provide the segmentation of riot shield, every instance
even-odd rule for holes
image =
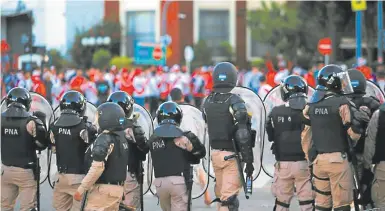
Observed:
[[[52,188],[54,186],[53,182],[57,180],[57,171],[58,173],[56,162],[56,154],[51,151],[49,152],[49,156],[48,158],[50,166],[49,167],[49,174],[48,181]],[[84,116],[86,116],[88,121],[94,124],[97,111],[97,110],[96,106],[89,102],[87,102],[86,105],[86,110]],[[55,121],[60,117],[61,113],[60,107],[58,106],[57,106],[54,111],[54,115]]]
[[[30,111],[32,113],[36,111],[38,111],[42,112],[46,115],[45,122],[44,122],[48,130],[50,125],[53,122],[54,118],[54,113],[50,104],[44,97],[36,93],[32,92],[30,92],[32,99],[32,101]],[[39,158],[40,162],[41,169],[40,178],[40,183],[43,183],[46,179],[48,175],[48,151],[47,149],[43,151],[42,151]],[[7,108],[6,102],[4,98],[1,104],[1,112],[4,112]]]
[[[198,198],[203,195],[206,190],[208,186],[209,176],[204,168],[210,165],[209,148],[208,136],[207,131],[206,124],[203,118],[202,113],[200,110],[193,106],[188,104],[181,104],[180,107],[182,109],[183,115],[182,121],[180,127],[183,131],[190,131],[194,133],[205,146],[207,152],[206,157],[202,159],[200,164],[196,165],[193,165],[193,171],[194,171],[193,175],[192,198],[194,199]],[[155,128],[158,125],[156,117],[154,123]],[[155,187],[151,187],[152,192],[155,192]],[[213,172],[212,167],[209,173]]]
[[[384,93],[380,88],[380,87],[373,82],[369,80],[367,80],[366,93],[365,97],[371,96],[377,98],[380,102],[382,105],[385,101],[385,97]]]
[[[135,119],[137,123],[141,126],[144,131],[147,138],[148,140],[153,133],[154,129],[154,128],[151,115],[150,114],[145,108],[137,104],[134,104],[133,119]],[[149,154],[146,156],[148,156],[146,160],[143,164],[144,171],[143,182],[143,194],[146,194],[149,190],[153,180],[152,168],[148,168],[152,166]]]
[[[251,115],[251,128],[256,131],[255,143],[255,147],[253,148],[254,160],[254,167],[255,169],[253,173],[253,180],[256,180],[261,170],[261,144],[263,143],[265,127],[266,113],[265,107],[260,97],[251,90],[247,88],[243,87],[235,87],[231,92],[231,93],[239,95],[245,102],[249,115]]]
[[[274,171],[275,157],[272,153],[271,148],[272,142],[271,144],[268,140],[267,133],[265,133],[265,136],[264,141],[261,146],[262,150],[262,167],[264,171],[268,176],[273,177]],[[280,86],[279,85],[270,90],[270,91],[265,97],[263,103],[264,101],[267,115],[271,112],[272,108],[281,105],[285,103],[282,99]],[[312,95],[315,91],[312,87],[308,86],[308,99],[310,99]]]

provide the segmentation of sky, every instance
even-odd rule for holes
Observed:
[[[65,19],[64,15],[65,11],[65,2],[68,0],[23,0],[26,5],[27,9],[30,9],[34,11],[35,25],[33,29],[36,37],[35,42],[36,45],[41,45],[45,44],[48,49],[55,48],[61,50],[65,49],[66,36]],[[18,0],[0,0],[2,10],[11,10],[11,11],[16,9]]]

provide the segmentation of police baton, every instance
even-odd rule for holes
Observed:
[[[188,189],[188,200],[187,211],[191,211],[191,205],[192,197],[192,193],[193,177],[193,167],[194,166],[190,165],[189,175],[187,187]]]
[[[88,195],[88,191],[87,190],[84,194],[84,195],[82,199],[80,211],[84,211],[86,204]]]
[[[39,160],[40,162],[41,151],[39,150],[37,150],[37,157],[36,164],[35,169],[36,167],[35,171],[37,184],[37,188],[36,192],[37,196],[37,205],[36,207],[38,211],[40,211],[40,164]]]
[[[252,193],[252,179],[251,177],[247,177],[247,184],[243,175],[243,171],[240,159],[240,157],[238,154],[234,154],[232,155],[226,156],[225,155],[224,160],[227,161],[230,159],[234,158],[236,159],[239,175],[244,191],[246,200],[247,199],[249,199],[249,198]]]
[[[139,169],[138,169],[139,171],[137,176],[137,180],[139,184],[140,192],[140,203],[141,211],[144,211],[144,203],[143,196],[144,198],[143,193],[143,181],[144,177],[143,170],[144,172],[143,165],[142,161],[139,161]]]

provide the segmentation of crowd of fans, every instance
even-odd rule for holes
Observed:
[[[136,103],[146,107],[153,115],[160,103],[169,100],[171,90],[175,88],[180,88],[186,102],[193,104],[199,107],[206,96],[211,92],[213,83],[212,76],[213,66],[203,66],[190,71],[184,66],[174,65],[171,67],[157,67],[153,66],[141,67],[135,67],[131,69],[123,68],[119,69],[114,66],[106,70],[102,70],[93,68],[87,70],[77,69],[79,70],[70,69],[63,71],[56,70],[55,67],[47,68],[30,72],[12,70],[8,72],[3,70],[2,85],[2,95],[4,96],[8,91],[14,87],[23,87],[31,91],[39,93],[47,99],[55,108],[59,103],[61,97],[67,90],[77,90],[84,94],[89,102],[98,105],[106,100],[110,93],[114,91],[121,90],[126,92],[133,96]],[[310,86],[315,87],[317,74],[324,65],[321,61],[307,70],[297,66],[289,67],[284,60],[279,60],[275,66],[270,60],[260,67],[252,67],[251,70],[240,70],[239,74],[238,85],[250,88],[263,99],[270,90],[275,86],[279,84],[282,79],[291,74],[303,76]],[[364,59],[356,68],[363,72],[366,78],[375,82],[384,90],[385,82],[385,70],[384,65],[377,65],[374,70],[366,66]]]

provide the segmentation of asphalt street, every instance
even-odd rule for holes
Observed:
[[[271,179],[263,173],[254,181],[253,191],[253,195],[247,200],[242,192],[239,197],[241,206],[240,205],[240,210],[245,211],[268,210],[272,210],[274,205],[274,198],[271,193],[270,190]],[[52,190],[48,183],[44,182],[41,186],[41,211],[52,211]],[[149,192],[144,196],[144,207],[146,211],[156,211],[161,210],[159,206],[157,198]],[[205,205],[204,201],[203,196],[199,198],[192,201],[192,211],[202,211],[215,210],[216,205],[212,203],[211,207]],[[210,180],[210,184],[208,189],[212,198],[214,198],[213,185],[213,180]],[[298,203],[297,201],[293,200],[291,206],[292,210],[299,210]],[[17,210],[19,210],[17,206]]]

